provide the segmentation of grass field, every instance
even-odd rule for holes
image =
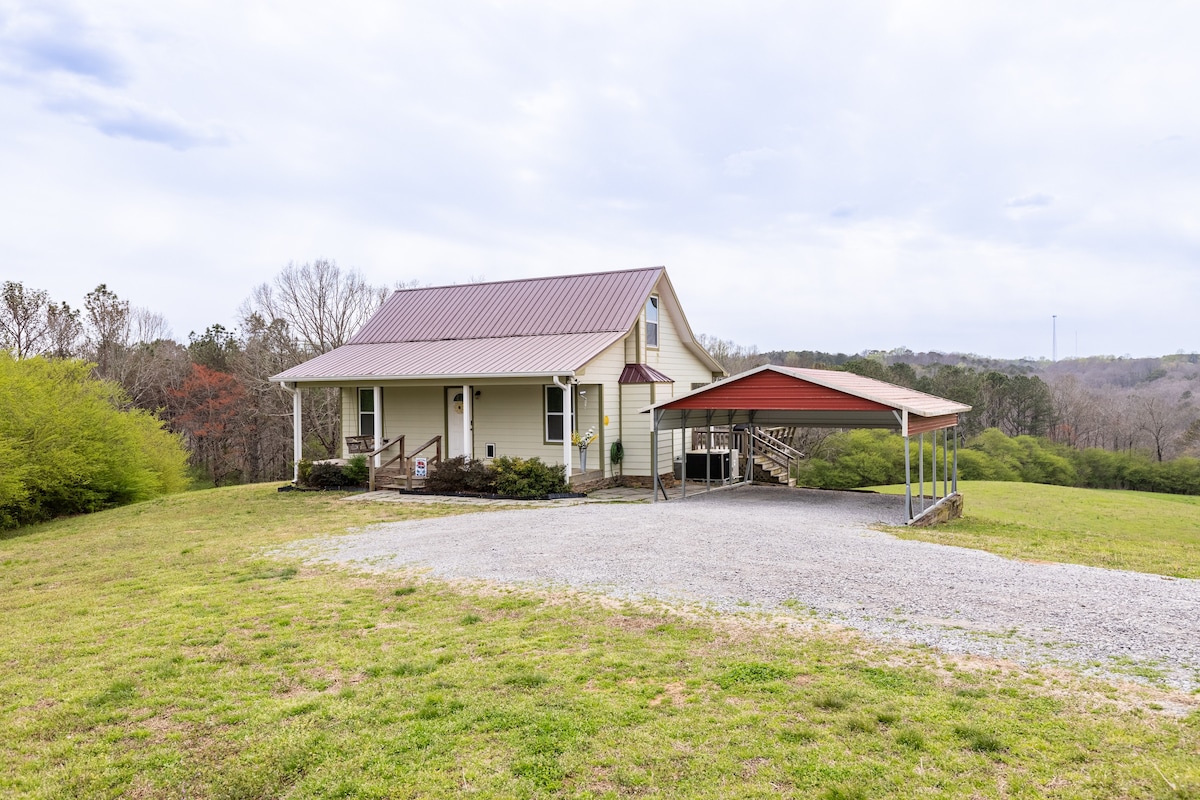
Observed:
[[[1200,497],[1123,491],[1097,490],[1012,482],[959,482],[964,498],[964,517],[949,524],[927,529],[903,529],[896,534],[908,538],[985,550],[1012,558],[1070,563],[1200,579]],[[904,486],[878,487],[878,491],[903,494]]]
[[[947,658],[927,649],[874,645],[845,632],[788,630],[778,620],[616,604],[598,598],[449,585],[411,575],[374,575],[315,568],[266,553],[290,541],[378,521],[453,512],[447,508],[342,502],[335,496],[276,492],[270,487],[242,487],[192,493],[25,530],[0,541],[0,732],[0,795],[28,797],[250,798],[307,797],[874,797],[1200,797],[1200,718],[1194,698],[977,659]]]

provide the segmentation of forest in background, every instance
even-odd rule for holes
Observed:
[[[291,478],[292,469],[292,396],[267,378],[346,342],[396,287],[369,285],[356,270],[345,270],[328,260],[285,266],[271,281],[259,285],[239,304],[234,331],[217,324],[177,341],[162,314],[132,305],[103,283],[87,294],[78,308],[22,283],[4,282],[0,288],[0,347],[18,358],[78,359],[91,363],[93,375],[123,388],[122,404],[154,414],[184,438],[195,480],[204,486]],[[1194,393],[1200,386],[1200,356],[1193,353],[1152,358],[1098,357],[1054,361],[1004,360],[954,353],[915,353],[904,348],[853,354],[794,351],[763,352],[715,337],[701,335],[701,341],[732,375],[763,364],[844,369],[970,404],[961,429],[968,440],[994,428],[1008,437],[1031,437],[1082,452],[1091,449],[1138,456],[1159,462],[1200,455],[1200,410]],[[316,460],[340,453],[340,405],[337,390],[308,390],[302,394],[305,456]],[[830,430],[797,430],[796,446],[816,460],[838,443]]]
[[[1177,354],[1154,358],[1094,357],[1058,360],[1002,360],[967,354],[928,352],[919,354],[905,348],[851,354],[808,351],[760,351],[702,334],[701,341],[732,375],[766,364],[797,367],[842,369],[972,405],[973,410],[964,416],[960,432],[970,438],[994,427],[1009,437],[1032,436],[1079,450],[1093,449],[1144,455],[1159,463],[1177,458],[1200,456],[1200,354]],[[801,451],[817,455],[827,431],[799,431]]]

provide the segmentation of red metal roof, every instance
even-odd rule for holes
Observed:
[[[349,343],[353,345],[383,343],[473,339],[628,331],[663,272],[663,267],[567,276],[401,290],[394,293]]]
[[[645,364],[626,364],[618,380],[619,384],[656,383],[674,383],[673,379]]]
[[[968,405],[847,372],[768,365],[712,384],[644,409],[660,412],[659,424],[666,428],[686,426],[690,411],[705,411],[708,417],[715,413],[729,424],[753,421],[759,424],[846,427],[870,427],[903,428],[902,419],[908,419],[907,433],[911,434],[948,427],[957,423],[958,415],[972,409]]]
[[[838,410],[871,411],[888,411],[890,406],[797,379],[793,376],[765,370],[723,381],[708,391],[700,390],[663,405],[668,409],[719,409],[754,410],[758,409],[831,411]]]

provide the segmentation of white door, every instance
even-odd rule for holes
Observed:
[[[450,458],[464,455],[465,450],[463,439],[463,397],[461,388],[451,388],[446,391],[447,409],[446,417],[447,421],[447,437],[445,457]]]

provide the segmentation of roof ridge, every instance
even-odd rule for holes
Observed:
[[[647,272],[657,270],[665,270],[665,265],[647,267],[609,270],[593,272],[560,274],[556,275],[489,281],[445,284],[433,286],[415,287],[393,290],[392,295],[404,292],[424,291],[436,289],[461,288],[472,286],[485,286],[520,283],[530,283],[549,280],[557,280],[626,273]]]
[[[544,332],[482,336],[463,336],[445,337],[430,339],[407,339],[355,343],[359,345],[384,344],[403,344],[450,341],[478,341],[496,339],[517,339],[556,336],[584,336],[600,334],[625,333],[625,329],[615,328],[605,328],[584,331]],[[342,346],[350,346],[350,342]]]

